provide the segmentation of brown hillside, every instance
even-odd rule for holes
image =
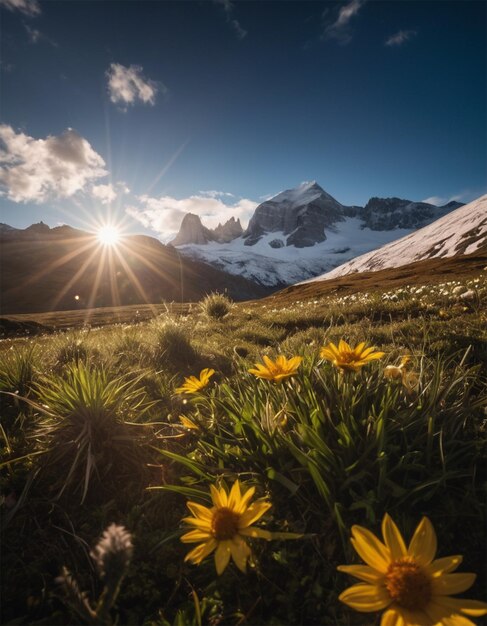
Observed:
[[[423,285],[434,284],[444,281],[464,278],[476,275],[487,267],[487,253],[483,251],[468,255],[461,255],[456,257],[427,259],[395,268],[346,275],[335,279],[318,281],[304,284],[293,285],[264,299],[265,302],[270,302],[273,306],[286,305],[298,300],[313,299],[327,295],[343,295],[360,292],[383,291],[400,287],[406,285]]]
[[[197,301],[212,291],[226,292],[235,300],[255,298],[267,295],[269,291],[241,277],[233,276],[201,262],[185,259],[172,247],[162,245],[158,240],[144,236],[127,236],[115,247],[103,247],[94,236],[73,229],[65,228],[31,236],[22,231],[22,235],[4,237],[1,242],[1,300],[0,309],[2,313],[27,313],[167,302]]]

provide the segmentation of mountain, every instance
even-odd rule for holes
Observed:
[[[285,238],[285,246],[293,245],[299,248],[311,246],[326,239],[325,228],[344,220],[344,207],[318,185],[315,181],[301,184],[298,188],[285,191],[259,205],[256,209],[243,236],[246,246],[252,246],[259,242],[264,235],[271,232],[280,232]]]
[[[281,287],[305,280],[328,271],[360,255],[408,234],[457,208],[460,203],[450,203],[442,207],[398,198],[371,198],[365,207],[343,205],[329,194],[314,180],[280,193],[258,205],[244,233],[230,240],[219,240],[215,231],[206,230],[197,216],[199,226],[194,229],[196,233],[203,233],[200,242],[196,244],[196,235],[180,237],[186,217],[177,238],[172,242],[184,256],[203,261],[237,276],[243,276],[263,286]]]
[[[243,229],[239,221],[232,217],[224,224],[219,223],[214,230],[204,227],[199,216],[188,212],[183,219],[178,234],[169,244],[173,246],[179,246],[188,244],[205,245],[211,241],[216,241],[220,243],[227,243],[243,234]]]
[[[51,228],[41,223],[23,230],[0,228],[0,309],[3,314],[39,312],[132,304],[191,301],[196,301],[213,291],[225,291],[234,299],[250,299],[267,295],[270,291],[241,277],[232,276],[207,264],[183,257],[174,247],[164,245],[154,238],[140,235],[126,236],[116,246],[106,247],[100,244],[96,236],[67,226]]]
[[[487,194],[451,212],[430,224],[410,234],[369,253],[360,256],[323,275],[317,277],[308,282],[334,279],[348,274],[374,271],[402,266],[406,264],[428,259],[452,257],[487,251]]]
[[[419,228],[435,220],[449,212],[464,205],[458,202],[453,201],[443,206],[439,207],[423,202],[416,202],[395,198],[381,198],[373,197],[368,202],[360,214],[363,220],[365,226],[373,230],[389,230],[397,228]]]

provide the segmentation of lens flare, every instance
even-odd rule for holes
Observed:
[[[112,246],[116,245],[119,241],[121,236],[119,230],[113,226],[106,225],[97,230],[97,237],[99,241],[102,245],[108,246]]]

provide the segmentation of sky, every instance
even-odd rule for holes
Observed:
[[[0,221],[21,229],[41,220],[52,226],[64,223],[90,230],[107,221],[123,224],[126,232],[144,232],[168,241],[187,212],[197,213],[211,228],[235,215],[245,225],[259,202],[305,181],[315,180],[342,204],[363,206],[371,196],[408,198],[442,204],[454,199],[467,202],[487,192],[487,84],[486,59],[487,3],[473,0],[343,0],[338,2],[278,0],[151,0],[0,0]]]

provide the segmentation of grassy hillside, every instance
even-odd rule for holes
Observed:
[[[485,583],[485,454],[486,416],[485,365],[487,358],[485,260],[476,259],[464,273],[408,276],[400,284],[367,277],[346,277],[347,285],[305,286],[259,301],[234,305],[217,296],[187,308],[164,309],[121,318],[119,323],[5,340],[0,343],[2,404],[2,624],[140,624],[155,626],[198,624],[331,624],[379,624],[381,610],[364,613],[351,608],[338,598],[355,581],[336,566],[363,563],[350,544],[351,526],[359,524],[381,537],[381,521],[388,512],[408,542],[423,516],[428,516],[438,535],[438,557],[464,555],[459,571],[479,574],[461,579],[467,598],[481,599]],[[376,349],[353,368],[354,355],[329,361],[330,342],[339,345],[341,339],[356,347],[361,342]],[[275,362],[279,354],[293,360],[280,374],[263,369],[264,355]],[[50,318],[31,316],[29,320],[66,328],[68,313]],[[229,503],[220,502],[238,478],[248,501],[243,503],[235,487]],[[219,513],[205,519],[212,485]],[[185,556],[211,537],[204,551],[185,561]],[[235,538],[231,561],[226,565],[227,538]],[[209,368],[215,371],[200,383],[190,378]],[[132,537],[112,527],[100,542],[103,532],[113,523],[124,526]],[[200,533],[192,544],[186,535],[199,523]],[[114,312],[101,312],[103,324]]]

